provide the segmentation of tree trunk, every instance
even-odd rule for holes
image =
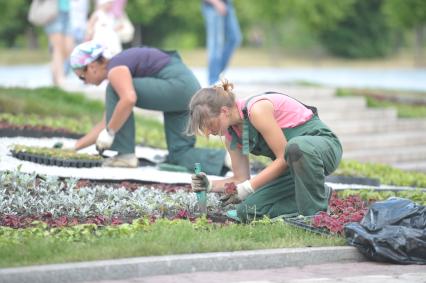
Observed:
[[[39,48],[39,44],[37,34],[34,27],[31,26],[26,29],[26,35],[28,47],[28,49],[37,49]]]
[[[143,42],[142,37],[142,25],[140,24],[135,24],[135,35],[132,44],[135,46],[142,46]]]
[[[414,53],[415,65],[417,67],[422,67],[426,66],[423,49],[424,49],[426,34],[426,25],[418,25],[415,29],[415,55]]]

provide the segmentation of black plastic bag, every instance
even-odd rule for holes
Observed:
[[[344,227],[344,231],[348,244],[357,247],[359,251],[372,260],[408,264],[426,264],[426,206],[420,206],[408,199],[396,198],[390,198],[390,199],[372,204],[369,210],[360,223],[353,222],[348,224]]]

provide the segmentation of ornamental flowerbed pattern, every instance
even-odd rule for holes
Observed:
[[[185,187],[175,186],[175,187],[156,185],[137,185],[124,182],[118,185],[95,183],[74,179],[62,180],[56,177],[39,177],[14,171],[16,172],[0,172],[0,225],[16,228],[29,227],[33,221],[42,221],[53,227],[58,227],[86,223],[93,223],[99,225],[130,223],[135,219],[143,217],[172,219],[177,218],[195,218],[198,210],[196,196]],[[209,213],[213,215],[220,214],[221,208],[218,196],[214,194],[209,194],[207,201]]]
[[[347,197],[342,199],[337,197],[337,193],[333,192],[329,205],[329,212],[321,212],[313,217],[311,221],[312,226],[319,228],[325,228],[332,233],[343,234],[343,229],[345,224],[352,222],[359,222],[362,220],[368,209],[366,202],[356,195],[351,195]]]

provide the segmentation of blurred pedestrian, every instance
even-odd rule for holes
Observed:
[[[208,63],[208,81],[211,85],[218,82],[220,75],[228,65],[233,54],[236,48],[240,45],[242,37],[237,17],[234,9],[232,0],[203,0],[202,6],[202,10],[205,22],[207,41]]]
[[[103,166],[114,167],[138,167],[138,160],[135,154],[135,123],[133,113],[134,107],[152,110],[162,111],[164,118],[164,128],[168,152],[167,163],[183,166],[192,171],[195,162],[201,163],[204,170],[210,174],[219,175],[223,173],[225,161],[225,151],[221,149],[211,149],[195,148],[195,136],[186,136],[184,132],[189,116],[188,103],[196,91],[200,89],[199,82],[191,71],[182,61],[177,52],[166,52],[156,48],[147,47],[129,48],[112,57],[107,53],[104,47],[93,41],[89,41],[76,46],[71,55],[70,61],[76,75],[85,83],[98,85],[108,78],[109,83],[106,92],[105,106],[106,110],[103,120],[74,145],[74,149],[82,149],[95,143],[99,151],[107,149],[118,151],[117,155],[104,161]]]
[[[52,59],[51,65],[53,84],[60,87],[64,85],[65,81],[65,72],[64,68],[66,60],[70,54],[74,45],[74,40],[72,35],[72,31],[70,17],[70,0],[58,0],[58,8],[59,12],[55,19],[49,22],[44,28],[49,40],[49,45],[51,49]]]
[[[81,43],[85,40],[85,36],[88,22],[89,8],[89,0],[71,0],[71,7],[70,11],[71,23],[72,34],[74,38],[74,43],[77,45]]]
[[[114,15],[116,23],[116,30],[119,36],[120,40],[122,44],[128,46],[132,41],[134,37],[135,28],[129,19],[127,14],[125,10],[127,4],[127,0],[114,0],[112,11],[113,16]]]
[[[97,0],[97,4],[95,10],[90,17],[87,28],[86,39],[87,41],[91,40],[97,42],[106,48],[112,55],[116,55],[122,51],[122,46],[116,28],[116,20],[112,10],[114,6],[114,0]]]

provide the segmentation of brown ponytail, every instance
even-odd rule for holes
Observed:
[[[233,107],[235,104],[235,94],[232,92],[234,85],[225,79],[220,84],[210,87],[200,89],[192,98],[189,104],[189,109],[190,115],[187,127],[186,134],[191,135],[205,135],[206,124],[210,119],[218,116],[222,106]]]

